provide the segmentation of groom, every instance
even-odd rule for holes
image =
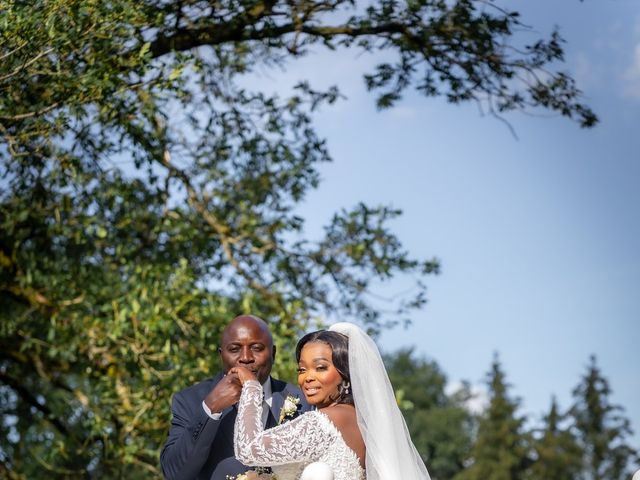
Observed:
[[[161,454],[161,465],[165,479],[196,480],[224,480],[251,469],[234,459],[233,432],[241,386],[238,377],[221,373],[215,377],[187,388],[174,395],[172,405],[172,421],[167,440]],[[291,395],[300,399],[299,413],[309,409],[300,390],[292,385],[270,377],[276,350],[267,324],[260,318],[250,315],[242,315],[232,320],[223,330],[219,351],[224,373],[235,366],[243,366],[252,370],[263,385],[266,405],[263,412],[263,423],[268,428],[275,426],[287,396]]]

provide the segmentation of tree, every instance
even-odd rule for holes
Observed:
[[[578,479],[582,468],[582,450],[578,444],[577,440],[571,430],[571,426],[563,427],[568,416],[560,413],[555,397],[553,397],[549,413],[544,417],[544,426],[539,437],[534,440],[533,445],[535,453],[535,462],[531,465],[530,480],[562,479]]]
[[[385,363],[390,379],[398,397],[400,406],[415,445],[426,465],[433,480],[449,479],[464,468],[463,462],[467,458],[471,444],[472,419],[464,404],[469,398],[468,389],[463,388],[451,395],[446,394],[447,379],[436,362],[416,357],[412,349],[404,349],[385,356]]]
[[[611,390],[608,382],[601,372],[597,365],[595,356],[592,356],[586,372],[581,381],[573,391],[574,404],[570,412],[574,419],[578,438],[584,455],[581,479],[590,480],[620,480],[629,478],[633,472],[630,469],[631,463],[637,463],[640,459],[637,452],[626,442],[628,437],[632,435],[629,420],[623,416],[624,408],[612,404],[610,400]]]
[[[321,47],[391,53],[396,60],[380,65],[366,77],[367,87],[379,93],[378,106],[390,107],[411,84],[428,96],[443,95],[451,102],[479,101],[495,115],[527,107],[550,109],[590,127],[596,120],[569,76],[554,67],[562,58],[562,42],[557,32],[526,47],[513,35],[524,27],[517,14],[497,7],[493,2],[424,0],[404,4],[384,0],[367,7],[351,2],[280,2],[268,0],[174,1],[3,0],[0,4],[0,321],[0,470],[15,475],[67,478],[157,475],[157,454],[168,426],[168,404],[171,392],[214,371],[215,346],[222,324],[238,312],[254,312],[272,321],[281,358],[289,357],[293,341],[313,320],[331,315],[357,319],[374,330],[389,322],[401,321],[425,302],[424,275],[437,271],[437,261],[412,259],[386,224],[400,212],[383,206],[362,205],[336,213],[326,226],[324,238],[311,242],[303,236],[303,219],[295,215],[295,207],[319,181],[317,166],[331,157],[312,127],[312,111],[339,98],[339,90],[318,91],[304,81],[283,98],[261,91],[242,88],[239,81],[259,66],[279,65]],[[368,297],[372,282],[403,274],[418,275],[417,295],[400,299],[386,318]],[[291,363],[282,364],[282,372],[291,371]]]
[[[471,449],[471,462],[469,466],[455,477],[455,480],[517,480],[525,478],[530,462],[529,448],[530,442],[529,436],[524,430],[525,418],[517,415],[519,401],[508,396],[508,385],[497,357],[493,362],[487,381],[489,388],[489,404],[486,410],[480,417],[477,435]]]

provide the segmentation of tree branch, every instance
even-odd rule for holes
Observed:
[[[303,33],[326,40],[339,36],[344,36],[355,38],[364,36],[399,33],[403,33],[407,28],[398,22],[391,22],[363,27],[355,27],[347,25],[340,25],[319,27],[307,25],[300,25],[297,21],[276,26],[266,26],[260,29],[252,28],[254,25],[235,20],[225,24],[211,25],[203,28],[181,29],[171,35],[165,36],[161,35],[151,43],[150,50],[153,57],[159,57],[173,51],[183,51],[206,45],[218,45],[229,42],[276,39],[290,33]]]
[[[45,404],[41,404],[37,399],[27,388],[22,385],[15,379],[0,371],[0,381],[11,388],[28,404],[42,413],[45,419],[55,427],[59,432],[65,436],[70,436],[70,433],[67,427],[58,419],[54,417],[51,410]]]

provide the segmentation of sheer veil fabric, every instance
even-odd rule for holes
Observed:
[[[394,392],[376,344],[362,329],[351,323],[341,322],[333,325],[328,329],[346,335],[349,339],[349,368],[358,424],[366,446],[366,480],[387,480],[393,478],[401,478],[405,480],[431,480],[428,472],[410,437],[405,421],[397,405]]]

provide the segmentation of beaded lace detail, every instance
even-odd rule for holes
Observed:
[[[234,433],[234,443],[235,455],[243,464],[255,466],[272,466],[278,480],[297,480],[307,464],[318,461],[325,463],[332,467],[334,474],[334,480],[364,480],[365,476],[355,452],[347,446],[338,430],[326,415],[318,411],[307,412],[289,422],[264,431],[261,420],[262,412],[262,387],[258,381],[248,381],[244,384],[239,404]]]

